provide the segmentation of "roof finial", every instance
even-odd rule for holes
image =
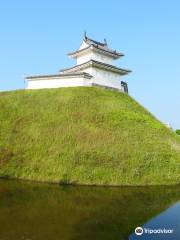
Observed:
[[[104,45],[108,46],[107,45],[107,41],[105,37],[104,39]]]
[[[87,39],[87,34],[85,30],[84,33],[84,38]]]

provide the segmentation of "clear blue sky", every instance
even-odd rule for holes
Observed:
[[[23,74],[53,73],[64,67],[74,64],[74,62],[66,57],[66,53],[78,48],[82,39],[83,31],[86,29],[88,36],[101,41],[105,37],[111,47],[124,53],[125,57],[117,62],[118,66],[130,68],[133,72],[124,80],[128,81],[130,93],[134,98],[147,108],[163,122],[170,122],[174,128],[180,128],[180,1],[176,0],[153,0],[149,1],[139,0],[115,0],[107,1],[99,0],[85,1],[79,0],[73,1],[61,1],[57,0],[45,1],[37,1],[33,0],[29,1],[1,1],[0,12],[0,90],[7,90],[24,88]]]

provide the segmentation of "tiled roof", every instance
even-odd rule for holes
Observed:
[[[101,62],[93,60],[89,60],[89,61],[75,66],[73,67],[60,70],[60,72],[65,73],[69,73],[79,71],[86,68],[90,66],[99,67],[105,70],[109,70],[113,72],[120,73],[118,74],[124,75],[129,73],[132,71],[125,69],[119,68],[113,65],[108,64]]]
[[[76,55],[89,49],[92,47],[96,49],[97,50],[99,50],[107,54],[114,56],[116,58],[118,58],[125,55],[122,53],[117,52],[112,50],[108,48],[102,48],[101,46],[92,44],[87,47],[76,51],[71,53],[68,53],[68,56],[72,56],[70,57],[76,56]]]
[[[43,75],[38,75],[28,76],[24,78],[28,80],[30,79],[43,78],[56,78],[71,77],[75,77],[82,76],[87,78],[91,78],[93,76],[85,72],[75,72],[73,73],[59,73],[55,74]]]
[[[107,42],[105,41],[104,43],[91,39],[86,36],[85,35],[84,40],[87,44],[94,44],[102,46],[107,46]]]
[[[114,58],[118,58],[122,56],[124,56],[124,54],[116,51],[117,50],[113,50],[109,48],[108,47],[106,41],[104,43],[96,41],[87,37],[86,35],[84,39],[84,41],[89,45],[85,48],[81,49],[74,52],[69,53],[68,56],[75,57],[76,55],[81,53],[87,50],[92,47],[103,52],[112,56],[114,56]]]

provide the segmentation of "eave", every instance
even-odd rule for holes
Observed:
[[[89,78],[88,79],[92,78],[92,75],[89,74],[84,72],[75,72],[73,73],[63,73],[53,74],[45,75],[41,74],[43,75],[38,75],[26,76],[25,79],[29,81],[29,80],[44,79],[56,79],[59,78],[57,79],[61,78],[70,77],[74,78],[79,77]]]
[[[117,73],[121,75],[125,75],[131,72],[131,70],[119,68],[113,65],[108,64],[93,60],[90,60],[90,61],[77,65],[73,67],[60,70],[60,72],[65,73],[72,73],[77,71],[81,71],[91,66],[94,67],[99,68],[104,70],[113,72]]]
[[[104,55],[110,56],[115,59],[117,59],[123,56],[124,56],[124,54],[114,51],[110,49],[105,49],[101,47],[100,47],[97,45],[92,44],[87,47],[83,49],[70,53],[66,54],[70,57],[73,58],[75,58],[79,56],[84,54],[90,50],[94,51],[99,52]]]

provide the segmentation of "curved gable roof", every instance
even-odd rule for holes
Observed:
[[[67,55],[73,58],[75,58],[79,55],[83,54],[85,52],[90,49],[95,49],[93,50],[99,51],[103,54],[108,55],[116,59],[122,56],[124,56],[124,54],[116,51],[117,50],[111,50],[113,49],[108,48],[106,40],[104,43],[96,41],[85,36],[85,39],[84,37],[83,41],[86,45],[84,48],[80,47],[77,51],[68,53]],[[83,45],[82,43],[81,46]]]

